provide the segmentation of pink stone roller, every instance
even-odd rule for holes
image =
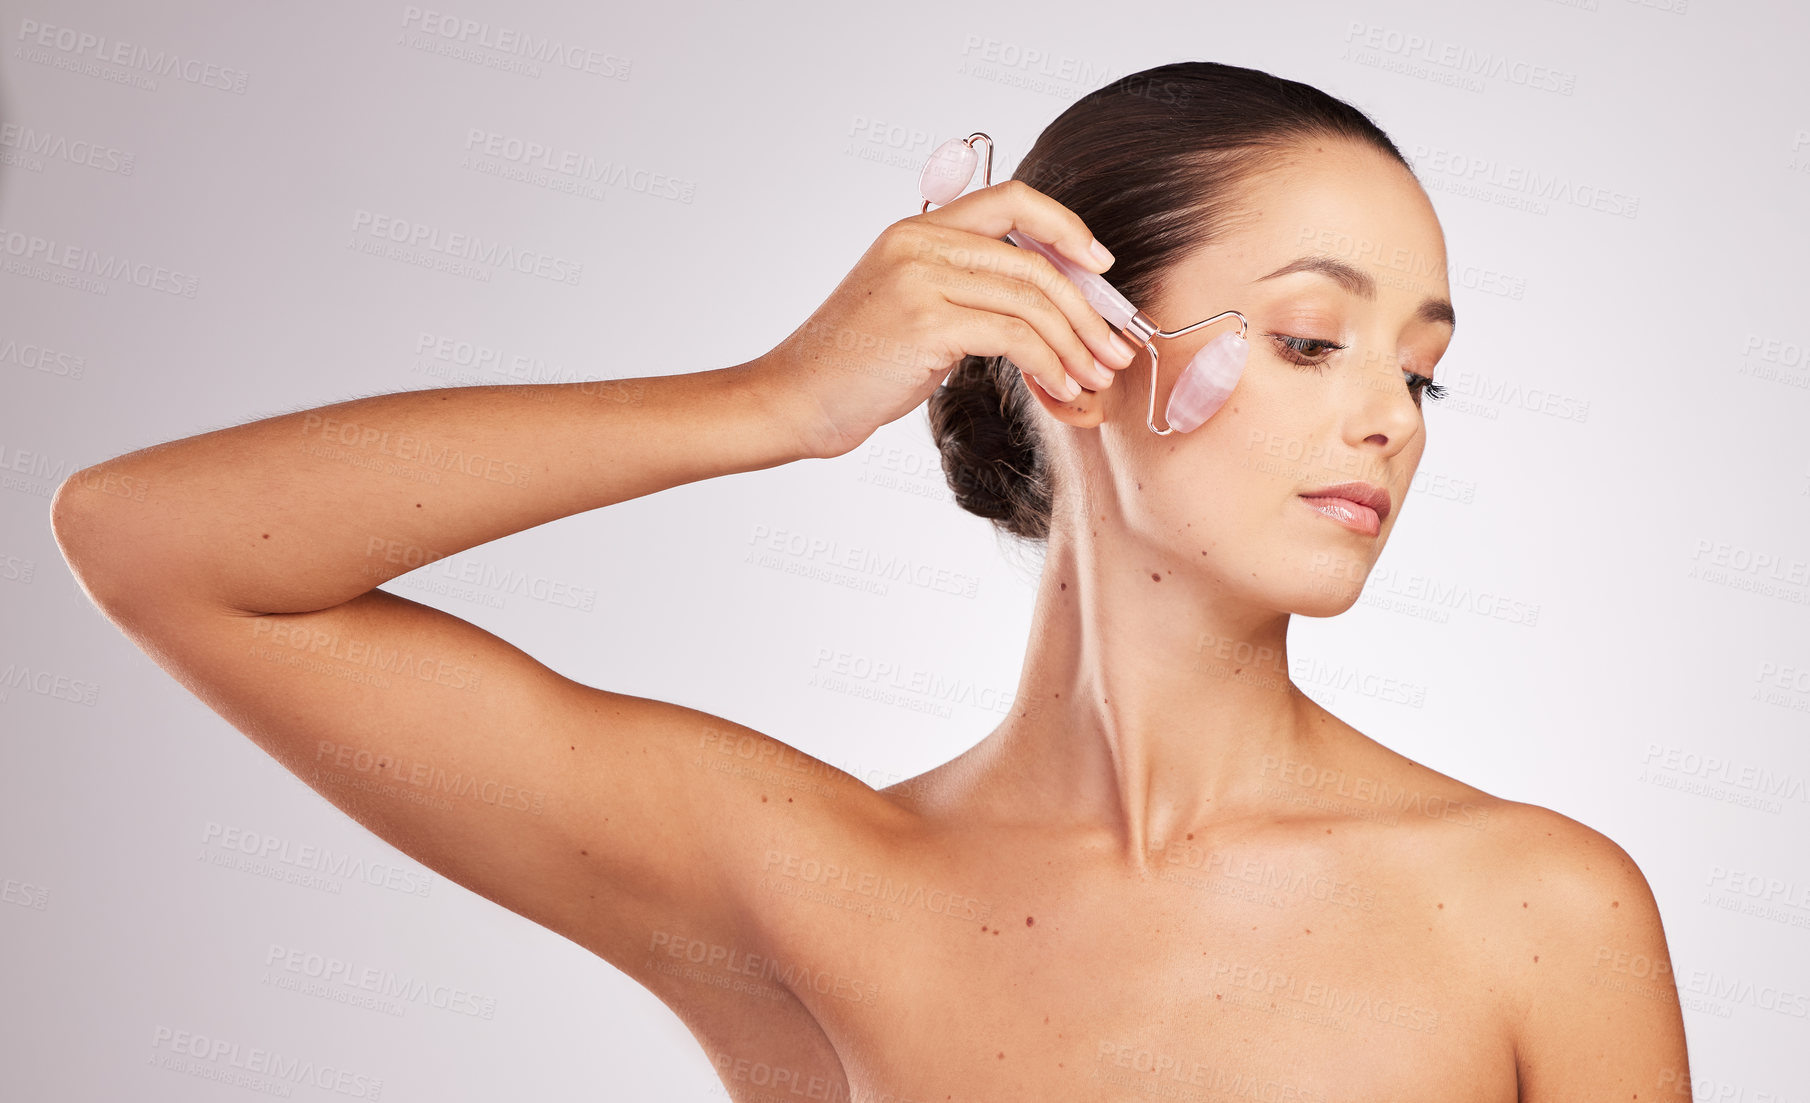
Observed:
[[[1015,230],[1005,236],[1017,246],[1040,253],[1077,286],[1092,307],[1110,324],[1151,354],[1152,366],[1147,426],[1155,435],[1192,431],[1211,417],[1226,402],[1240,378],[1248,356],[1247,321],[1240,312],[1228,310],[1175,331],[1164,331],[1102,277],[1071,262],[1046,244]],[[989,186],[993,143],[988,135],[977,132],[964,139],[950,139],[933,152],[920,175],[920,191],[924,201],[921,211],[950,202],[961,194],[971,179],[979,157],[972,142],[986,140],[987,156],[983,186]],[[1159,369],[1154,339],[1178,337],[1228,317],[1237,317],[1241,330],[1215,338],[1198,351],[1177,380],[1164,412],[1168,428],[1158,429],[1153,418]]]

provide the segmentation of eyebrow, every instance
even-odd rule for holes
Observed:
[[[1312,272],[1327,276],[1348,292],[1362,299],[1374,300],[1377,289],[1376,281],[1371,275],[1348,263],[1326,255],[1307,255],[1298,258],[1254,282],[1259,282],[1299,272]],[[1442,322],[1455,328],[1455,313],[1449,300],[1431,297],[1422,302],[1415,315],[1416,319],[1429,322]]]

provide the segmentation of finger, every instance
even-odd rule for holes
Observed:
[[[973,356],[1004,356],[1034,380],[1051,396],[1060,400],[1071,400],[1080,396],[1081,386],[1065,372],[1059,358],[1029,322],[1012,314],[958,307],[943,329],[955,337],[964,353]]]
[[[988,271],[947,266],[932,269],[925,280],[953,305],[1018,317],[1032,326],[1040,340],[1054,353],[1066,375],[1097,391],[1110,386],[1114,377],[1111,369],[1099,362],[1075,332],[1068,314],[1036,284]]]
[[[1011,179],[967,193],[932,211],[916,216],[932,225],[963,230],[992,239],[999,239],[1018,229],[1047,244],[1090,272],[1103,273],[1111,266],[1112,256],[1096,239],[1080,217],[1059,202],[1020,180]]]
[[[1062,353],[1072,375],[1096,377],[1099,371],[1114,371],[1130,365],[1135,351],[1115,333],[1077,287],[1046,258],[1030,250],[960,231],[935,228],[920,230],[915,239],[919,258],[969,273],[998,273],[1026,285],[1028,292],[1052,304],[1065,317],[1067,328],[1085,345],[1084,355],[1068,342],[1052,342]]]

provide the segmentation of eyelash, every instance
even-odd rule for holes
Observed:
[[[1302,360],[1301,355],[1311,355],[1305,346],[1321,346],[1330,351],[1344,350],[1347,346],[1320,339],[1302,338],[1273,333],[1265,334],[1274,338],[1287,359],[1299,366],[1323,372],[1328,365],[1322,360]],[[1408,373],[1410,390],[1418,406],[1422,396],[1437,401],[1445,396],[1446,388],[1436,383],[1429,377],[1414,373]],[[1419,392],[1414,390],[1417,384],[1420,388]]]

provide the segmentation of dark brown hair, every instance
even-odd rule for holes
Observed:
[[[1413,171],[1397,147],[1362,111],[1311,86],[1250,68],[1186,60],[1130,74],[1082,97],[1046,127],[1012,174],[1075,212],[1116,257],[1105,278],[1140,306],[1161,296],[1165,275],[1176,262],[1225,233],[1241,187],[1263,173],[1285,166],[1289,152],[1317,137],[1353,140],[1382,151]],[[1039,440],[1037,405],[1015,365],[1005,357],[967,356],[928,400],[928,416],[947,480],[959,505],[1013,536],[1040,542],[1048,537],[1054,488],[1046,449]]]

